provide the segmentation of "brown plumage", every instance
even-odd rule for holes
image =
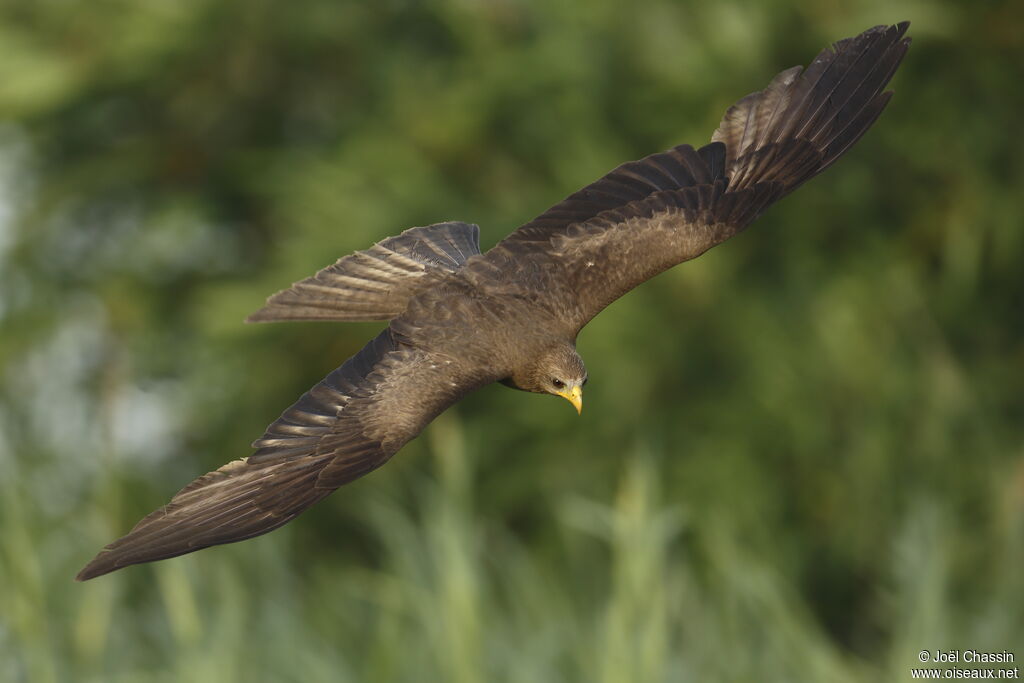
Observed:
[[[163,507],[141,520],[127,535],[107,546],[77,575],[82,581],[132,564],[162,559],[263,534],[284,524],[340,486],[379,467],[444,409],[479,387],[497,381],[528,391],[564,396],[579,409],[586,370],[574,347],[578,332],[604,307],[650,277],[698,255],[743,230],[767,207],[828,167],[865,133],[888,103],[891,93],[883,91],[908,48],[907,23],[876,27],[823,51],[806,70],[796,67],[780,73],[763,91],[745,97],[727,111],[710,144],[697,149],[685,144],[619,167],[522,226],[488,252],[480,254],[477,226],[455,222],[413,228],[348,257],[275,295],[248,320],[390,320],[389,327],[297,401],[253,444],[257,452],[194,480]]]

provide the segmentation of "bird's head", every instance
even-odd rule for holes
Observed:
[[[566,398],[581,414],[582,408],[582,390],[587,380],[587,371],[583,362],[572,344],[565,343],[553,346],[537,356],[534,362],[523,372],[513,376],[514,385],[519,388],[538,393],[546,393]]]

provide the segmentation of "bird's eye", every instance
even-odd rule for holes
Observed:
[[[557,389],[561,389],[565,386],[564,382],[556,378],[552,378],[551,382],[553,386]]]

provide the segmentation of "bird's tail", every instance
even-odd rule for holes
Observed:
[[[334,321],[368,321],[389,320],[403,313],[411,297],[438,283],[457,270],[472,256],[480,253],[478,226],[466,223],[448,222],[408,229],[397,236],[383,240],[369,249],[343,257],[334,264],[268,298],[265,306],[247,318],[247,322],[266,322],[311,320]]]
[[[729,180],[728,191],[735,192],[763,184],[776,185],[770,201],[778,200],[830,166],[865,133],[886,106],[893,93],[883,91],[909,47],[910,38],[903,38],[910,22],[903,22],[894,26],[877,26],[855,37],[843,40],[822,51],[807,68],[793,67],[777,75],[765,90],[744,97],[727,111],[711,141],[726,143],[725,173]]]

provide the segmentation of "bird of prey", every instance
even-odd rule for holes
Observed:
[[[574,345],[579,331],[607,305],[656,274],[699,255],[745,229],[766,208],[830,166],[868,131],[893,94],[884,90],[909,47],[905,24],[877,26],[822,51],[807,68],[793,67],[778,74],[764,90],[744,97],[728,110],[708,144],[698,149],[686,144],[620,166],[523,225],[484,254],[479,250],[478,226],[455,221],[413,228],[349,256],[276,294],[249,321],[389,321],[387,328],[284,412],[253,445],[255,453],[196,479],[124,536],[104,548],[76,577],[83,581],[130,565],[173,557],[211,546],[255,537],[280,527],[339,487],[381,466],[443,410],[478,388],[496,381],[521,390],[565,397],[579,412],[588,372]]]

